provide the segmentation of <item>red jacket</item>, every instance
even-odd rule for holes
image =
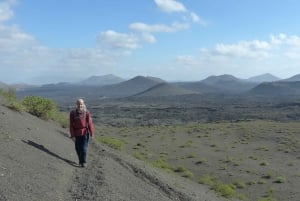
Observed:
[[[86,114],[78,112],[79,111],[75,110],[70,112],[70,120],[69,125],[70,125],[69,129],[70,131],[71,137],[80,136],[87,134],[87,127],[89,130],[90,136],[93,136],[94,134],[94,127],[91,116],[90,112],[87,109]]]

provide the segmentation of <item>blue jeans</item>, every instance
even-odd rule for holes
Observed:
[[[76,152],[79,160],[79,164],[82,164],[88,162],[86,161],[87,157],[87,152],[89,140],[89,135],[87,134],[83,136],[78,136],[76,137],[75,146]]]

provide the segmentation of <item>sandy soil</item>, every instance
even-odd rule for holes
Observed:
[[[25,113],[21,113],[13,111],[0,104],[0,200],[3,201],[60,201],[76,200],[79,201],[100,200],[111,201],[169,201],[179,200],[212,201],[224,200],[216,196],[207,186],[203,186],[183,178],[167,174],[151,167],[144,163],[133,158],[128,155],[116,151],[92,141],[90,145],[88,159],[89,163],[87,168],[82,168],[78,167],[73,143],[68,137],[68,131],[63,129],[53,122],[47,122]]]

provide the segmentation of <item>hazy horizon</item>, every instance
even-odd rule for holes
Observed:
[[[214,75],[210,75],[202,79],[192,80],[185,80],[181,79],[177,80],[171,80],[163,79],[160,77],[156,77],[148,75],[136,75],[132,77],[123,77],[113,74],[109,73],[111,74],[99,75],[93,75],[85,77],[83,77],[77,80],[69,81],[48,82],[34,83],[21,82],[9,83],[4,82],[5,84],[12,85],[24,84],[27,85],[45,85],[50,84],[69,83],[76,83],[87,80],[88,79],[95,76],[96,77],[103,77],[110,76],[110,75],[118,77],[122,79],[124,79],[124,81],[130,80],[136,77],[141,76],[146,77],[150,77],[159,78],[167,82],[171,82],[169,83],[176,82],[193,82],[202,81],[212,76],[220,76],[227,75],[232,76],[238,79],[245,80],[261,76],[268,74],[277,78],[281,80],[290,78],[294,76],[296,76],[294,75],[285,78],[279,77],[269,73],[266,73],[258,75],[245,78],[238,77],[230,74]],[[3,82],[1,79],[0,82]],[[298,75],[300,75],[300,74],[295,74]]]

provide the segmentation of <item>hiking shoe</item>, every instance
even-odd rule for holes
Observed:
[[[86,163],[82,163],[81,166],[83,167],[87,167],[87,164]]]

